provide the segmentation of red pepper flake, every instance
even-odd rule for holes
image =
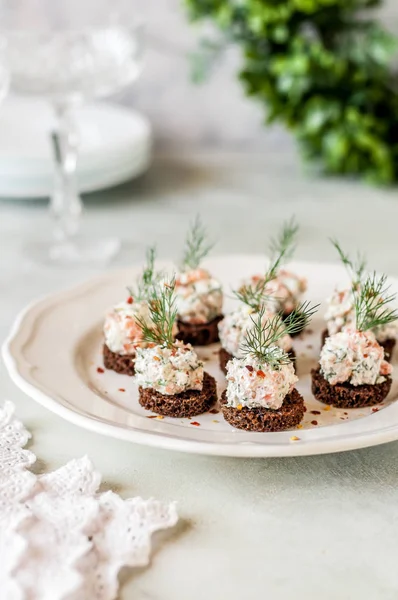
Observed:
[[[316,410],[309,411],[312,413],[310,414],[317,415],[321,414],[321,412],[317,410]]]
[[[246,365],[246,369],[250,372],[254,372],[252,371],[254,370],[252,366],[248,365]]]
[[[130,304],[134,303],[133,302],[133,297],[131,296],[130,295],[127,299],[127,303]]]
[[[318,421],[317,420],[313,420],[312,419],[311,424],[315,426],[318,425]]]
[[[257,372],[257,376],[263,379],[265,378],[265,374],[262,370],[258,370]]]
[[[190,423],[191,425],[196,426],[200,426],[200,423],[196,421],[194,421]]]
[[[347,415],[348,415],[348,412],[345,412],[342,414]]]
[[[379,411],[379,408],[375,407],[376,408],[372,408],[372,412],[374,413]]]
[[[97,367],[97,372],[102,374],[103,372],[104,374],[104,369],[101,367]]]
[[[118,391],[123,392],[127,391],[123,388],[119,388]]]
[[[208,412],[210,412],[210,414],[219,414],[220,411],[216,409],[212,409]]]
[[[304,412],[307,412],[307,408],[308,407],[304,406]]]
[[[149,419],[153,419],[157,418],[157,415],[151,415],[146,417]]]

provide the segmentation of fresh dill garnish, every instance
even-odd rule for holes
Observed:
[[[286,317],[284,319],[285,332],[289,334],[289,335],[293,335],[300,332],[307,327],[313,316],[317,311],[320,305],[318,304],[311,306],[310,301],[305,301],[300,304]]]
[[[173,328],[177,315],[177,309],[175,305],[175,277],[173,276],[170,281],[152,286],[148,299],[151,323],[149,325],[140,317],[136,317],[137,322],[141,328],[143,341],[152,343],[169,348],[173,346],[174,342]]]
[[[396,294],[389,293],[390,287],[387,283],[387,276],[383,274],[379,277],[374,273],[367,276],[360,286],[353,288],[355,313],[356,319],[356,328],[360,331],[366,331],[377,327],[384,326],[398,319],[398,310],[388,308],[388,304],[396,299]]]
[[[135,286],[127,288],[130,295],[137,301],[143,301],[148,299],[151,289],[160,279],[163,275],[162,272],[155,272],[156,246],[147,247],[146,254],[146,263],[142,272],[135,282]]]
[[[241,286],[238,290],[233,290],[233,293],[238,300],[243,303],[252,308],[257,312],[259,311],[261,307],[265,305],[270,298],[270,296],[265,293],[265,289],[268,279],[262,279],[261,277],[255,285],[245,285]]]
[[[271,239],[269,249],[271,254],[270,265],[267,271],[266,277],[269,280],[275,278],[282,264],[291,259],[296,247],[296,241],[299,228],[294,216],[290,220],[285,222],[277,236]]]
[[[340,259],[342,263],[346,268],[351,279],[353,286],[357,285],[362,281],[366,267],[367,263],[366,257],[362,254],[358,253],[356,259],[352,260],[347,253],[344,252],[339,243],[336,239],[330,238],[330,241],[337,251]]]
[[[198,268],[202,260],[210,251],[214,245],[214,244],[207,242],[207,233],[198,214],[190,227],[185,242],[185,246],[181,265],[183,270],[190,269],[194,269]]]
[[[255,285],[251,284],[246,284],[242,286],[237,290],[233,290],[235,297],[240,301],[258,311],[260,307],[272,298],[276,299],[273,294],[269,295],[266,289],[268,283],[277,277],[278,272],[283,263],[291,258],[295,249],[295,242],[298,231],[298,225],[293,217],[283,224],[282,228],[276,237],[271,239],[269,247],[271,255],[269,266],[263,277],[259,278]]]
[[[280,366],[291,362],[291,357],[276,344],[285,334],[292,334],[302,329],[303,323],[308,324],[313,314],[316,312],[317,306],[311,307],[309,302],[305,302],[296,308],[289,316],[284,323],[278,313],[264,323],[263,320],[266,310],[263,305],[255,316],[250,316],[253,326],[247,331],[245,340],[241,347],[241,350],[245,356],[250,355],[257,359],[260,362],[267,363],[272,369],[276,369]]]

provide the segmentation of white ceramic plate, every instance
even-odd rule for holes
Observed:
[[[79,131],[80,141],[79,157],[77,171],[80,192],[90,192],[121,183],[139,175],[147,169],[150,161],[152,140],[151,129],[147,120],[137,112],[112,104],[99,103],[81,107],[76,112],[76,124]],[[47,196],[51,193],[53,182],[53,161],[51,153],[50,134],[55,125],[54,116],[48,103],[40,100],[12,97],[0,107],[0,196],[14,198],[34,198]]]
[[[281,433],[249,433],[234,429],[224,421],[221,414],[207,414],[190,419],[157,418],[140,407],[133,379],[110,371],[101,372],[103,365],[101,356],[102,342],[101,326],[106,309],[124,297],[126,288],[138,273],[139,269],[108,272],[68,291],[52,295],[27,308],[18,319],[3,349],[4,360],[14,382],[32,398],[69,421],[96,432],[122,439],[163,448],[203,454],[252,457],[307,455],[347,450],[374,445],[398,439],[398,402],[392,402],[398,397],[398,387],[395,383],[389,397],[383,404],[375,408],[346,411],[326,407],[314,399],[310,390],[310,369],[316,365],[319,352],[323,307],[306,335],[294,341],[298,360],[299,389],[305,399],[307,409],[301,428]],[[308,278],[308,298],[319,303],[331,292],[336,282],[346,281],[345,273],[339,265],[298,262],[291,265],[296,272]],[[265,265],[264,257],[239,255],[210,259],[206,266],[224,283],[226,292],[248,274],[262,271]],[[218,345],[198,350],[206,363],[205,369],[217,378],[219,395],[224,388],[224,377],[218,368],[217,355]],[[227,297],[226,311],[230,310],[235,301]],[[398,281],[392,280],[393,289],[398,290]],[[300,438],[293,442],[292,436]]]

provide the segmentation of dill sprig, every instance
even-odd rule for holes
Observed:
[[[198,268],[202,260],[210,251],[215,244],[207,243],[207,233],[198,214],[190,227],[185,242],[185,246],[182,261],[182,269],[194,269]]]
[[[238,290],[233,290],[233,293],[238,300],[252,308],[257,312],[260,310],[261,306],[263,306],[270,300],[270,296],[265,293],[265,289],[268,279],[259,279],[255,286],[249,285],[245,285],[241,286]]]
[[[398,313],[396,309],[389,309],[387,305],[396,299],[396,294],[389,293],[390,287],[387,283],[387,276],[383,274],[379,277],[374,273],[369,275],[362,283],[361,287],[353,288],[356,323],[357,330],[364,331],[386,325],[398,319]]]
[[[296,241],[299,228],[294,216],[290,220],[285,222],[277,236],[271,240],[269,247],[271,258],[270,265],[267,271],[266,278],[269,280],[274,279],[283,263],[291,259],[294,253],[296,246]]]
[[[332,244],[338,252],[340,260],[347,270],[352,282],[353,286],[357,286],[363,278],[367,263],[366,257],[362,254],[358,252],[355,260],[352,260],[347,253],[344,252],[339,243],[336,239],[330,238]]]
[[[284,320],[285,332],[289,334],[289,335],[293,335],[300,332],[307,327],[315,313],[316,313],[320,305],[318,304],[312,306],[309,301],[304,301],[297,306]]]
[[[293,216],[290,220],[284,223],[281,230],[276,237],[271,240],[270,245],[271,258],[269,267],[263,277],[261,277],[255,285],[244,285],[232,293],[242,302],[258,311],[260,307],[273,297],[266,293],[267,284],[276,277],[281,266],[285,261],[290,259],[293,254],[295,247],[295,241],[298,231],[298,225]]]
[[[317,309],[318,305],[312,307],[309,302],[304,302],[295,309],[283,323],[278,313],[265,323],[263,323],[266,308],[262,306],[256,316],[250,316],[253,326],[247,331],[244,343],[242,344],[241,349],[244,355],[251,355],[261,362],[266,363],[273,369],[277,369],[281,365],[288,364],[292,360],[288,353],[284,352],[277,344],[278,340],[287,334],[292,334],[301,330],[304,322],[306,326]]]
[[[170,348],[174,344],[173,328],[177,315],[177,309],[175,305],[175,277],[173,276],[170,281],[166,282],[161,285],[157,284],[152,287],[149,296],[149,306],[151,322],[149,326],[140,316],[135,318],[141,328],[142,332],[143,341]]]
[[[151,289],[160,279],[164,273],[155,271],[156,250],[156,246],[147,247],[146,254],[146,263],[142,272],[135,282],[135,286],[127,288],[130,295],[137,301],[143,301],[148,299]]]

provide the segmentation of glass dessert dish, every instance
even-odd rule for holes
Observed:
[[[90,238],[80,233],[80,228],[83,205],[76,185],[76,169],[79,146],[79,135],[74,119],[75,108],[88,101],[109,96],[123,89],[137,79],[141,69],[142,45],[142,24],[133,19],[131,6],[121,0],[77,2],[73,0],[59,0],[55,2],[42,1],[30,3],[29,7],[18,1],[0,4],[1,9],[2,37],[7,46],[7,60],[10,72],[12,90],[19,94],[45,98],[52,104],[56,118],[56,125],[49,139],[53,151],[55,170],[55,181],[50,203],[50,211],[53,222],[53,240],[48,242],[41,240],[29,245],[29,255],[38,261],[62,264],[80,264],[106,262],[118,252],[121,243],[117,238],[101,239],[97,237]]]

